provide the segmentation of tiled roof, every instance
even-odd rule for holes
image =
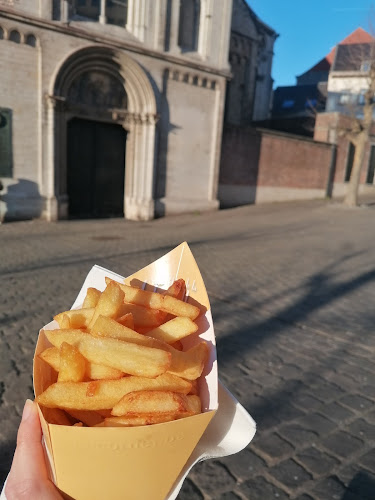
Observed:
[[[340,42],[338,45],[342,45],[363,44],[374,42],[375,38],[363,29],[364,28],[359,27]],[[329,71],[333,63],[335,56],[336,50],[336,46],[327,55],[311,68],[303,74],[311,72],[320,71]]]

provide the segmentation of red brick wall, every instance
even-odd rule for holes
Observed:
[[[244,129],[233,127],[224,129],[221,160],[220,184],[237,185],[316,189],[325,189],[328,177],[331,158],[331,146],[304,138],[267,130],[257,130],[249,128]]]
[[[242,185],[248,185],[252,186],[257,184],[257,178],[259,154],[260,150],[261,136],[255,129],[250,127],[244,128],[233,126],[225,126],[222,143],[220,172],[219,181],[220,184]]]
[[[324,143],[318,143],[311,140],[300,137],[290,136],[269,132],[262,132],[262,137],[259,163],[258,186],[273,186],[295,188],[318,189],[325,189],[328,177],[331,158],[331,146]]]

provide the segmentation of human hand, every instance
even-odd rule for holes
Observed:
[[[38,411],[35,403],[30,400],[27,400],[24,407],[22,418],[19,428],[17,438],[17,445],[14,456],[12,465],[5,488],[5,493],[7,500],[28,500],[32,499],[45,500],[60,500],[63,498],[49,478],[45,461],[44,453],[41,441],[42,435]]]

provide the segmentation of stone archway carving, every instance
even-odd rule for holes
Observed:
[[[157,119],[157,113],[155,95],[147,75],[138,63],[125,53],[104,47],[91,46],[79,50],[70,55],[57,70],[50,86],[48,104],[49,148],[48,169],[54,164],[53,173],[44,172],[49,185],[47,190],[55,196],[49,197],[55,199],[55,209],[50,207],[50,218],[65,218],[68,212],[68,201],[66,191],[66,132],[68,120],[73,117],[80,117],[120,124],[127,130],[126,164],[124,198],[124,212],[126,218],[136,220],[148,220],[154,217],[153,185],[155,144],[155,130]]]

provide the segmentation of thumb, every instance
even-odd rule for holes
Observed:
[[[24,407],[22,418],[17,437],[17,445],[14,456],[5,491],[8,499],[38,498],[35,496],[37,493],[39,498],[62,498],[57,493],[53,485],[49,480],[45,461],[43,448],[41,442],[42,434],[38,412],[36,404],[30,400],[27,400]]]

